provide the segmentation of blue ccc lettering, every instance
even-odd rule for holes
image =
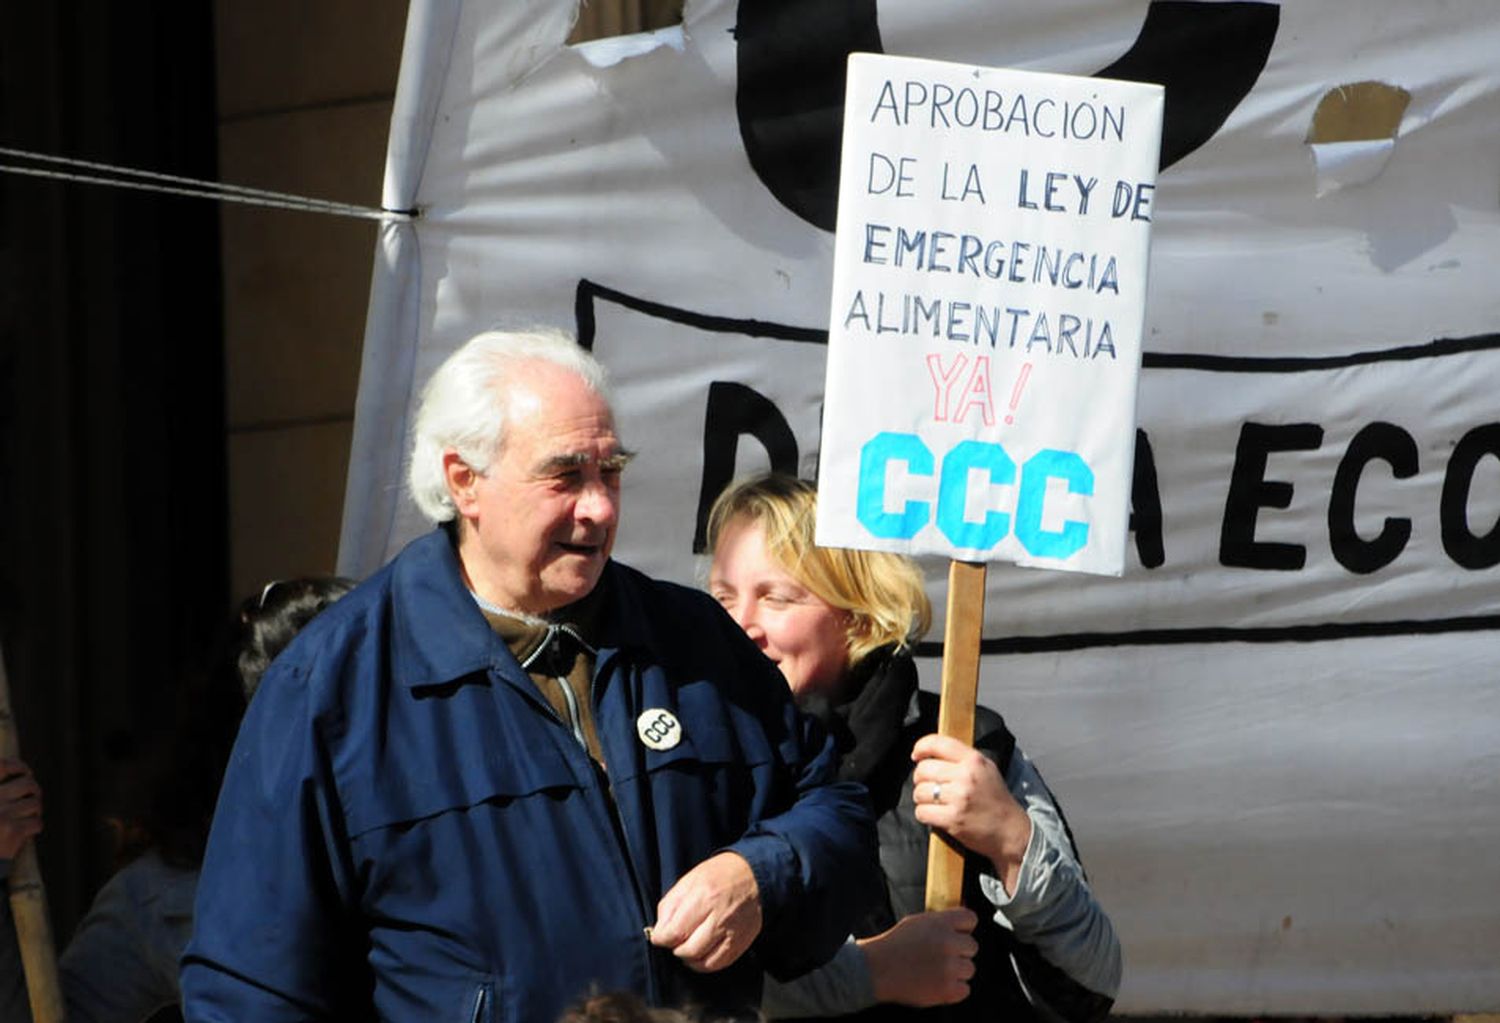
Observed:
[[[1029,457],[1019,469],[1002,444],[965,439],[952,447],[943,457],[940,470],[932,450],[916,434],[880,432],[862,446],[855,516],[873,536],[883,539],[911,539],[931,523],[956,548],[988,552],[1013,531],[1018,543],[1033,556],[1063,560],[1087,546],[1090,530],[1088,522],[1066,519],[1058,529],[1044,529],[1044,507],[1050,478],[1062,480],[1070,494],[1091,498],[1094,491],[1094,474],[1082,457],[1071,451],[1044,449]],[[1019,477],[1013,515],[997,509],[988,509],[980,522],[966,519],[970,478],[975,470],[986,473],[993,486],[1015,486]],[[908,499],[899,511],[887,511],[886,479],[891,462],[903,463],[910,477],[937,477],[936,510],[931,501]]]

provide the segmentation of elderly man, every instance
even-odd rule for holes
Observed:
[[[188,1021],[319,1019],[550,1021],[587,990],[634,990],[653,1003],[690,1003],[736,1012],[756,1003],[760,970],[792,976],[831,956],[877,885],[873,830],[862,788],[833,780],[834,750],[815,724],[797,714],[773,667],[709,598],[611,562],[625,462],[598,365],[565,334],[480,334],[448,359],[429,382],[417,417],[409,480],[417,505],[442,527],[412,543],[378,573],[314,622],[270,669],[241,729],[214,821],[181,981]]]

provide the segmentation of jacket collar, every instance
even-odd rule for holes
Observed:
[[[392,640],[392,670],[395,681],[408,688],[446,684],[494,668],[524,678],[504,640],[491,627],[463,580],[456,549],[447,530],[440,527],[411,542],[391,564]],[[600,648],[626,646],[625,637],[643,637],[648,626],[622,584],[633,573],[611,560],[607,563],[595,592],[603,588],[603,599],[595,610]]]
[[[395,681],[408,688],[448,683],[470,674],[486,671],[506,649],[503,642],[490,627],[462,579],[458,557],[447,530],[440,527],[411,542],[391,564],[392,675]]]

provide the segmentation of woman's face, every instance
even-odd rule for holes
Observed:
[[[752,640],[778,666],[795,694],[833,696],[847,669],[847,615],[808,590],[770,559],[762,525],[740,518],[731,522],[719,537],[710,573],[709,590]]]

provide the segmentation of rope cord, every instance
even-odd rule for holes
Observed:
[[[386,221],[408,221],[414,218],[414,211],[390,210],[300,196],[294,194],[203,180],[9,148],[0,146],[0,156],[102,172],[97,174],[83,174],[0,162],[0,171],[39,178],[95,184],[159,193],[211,199],[261,207],[287,209]]]

